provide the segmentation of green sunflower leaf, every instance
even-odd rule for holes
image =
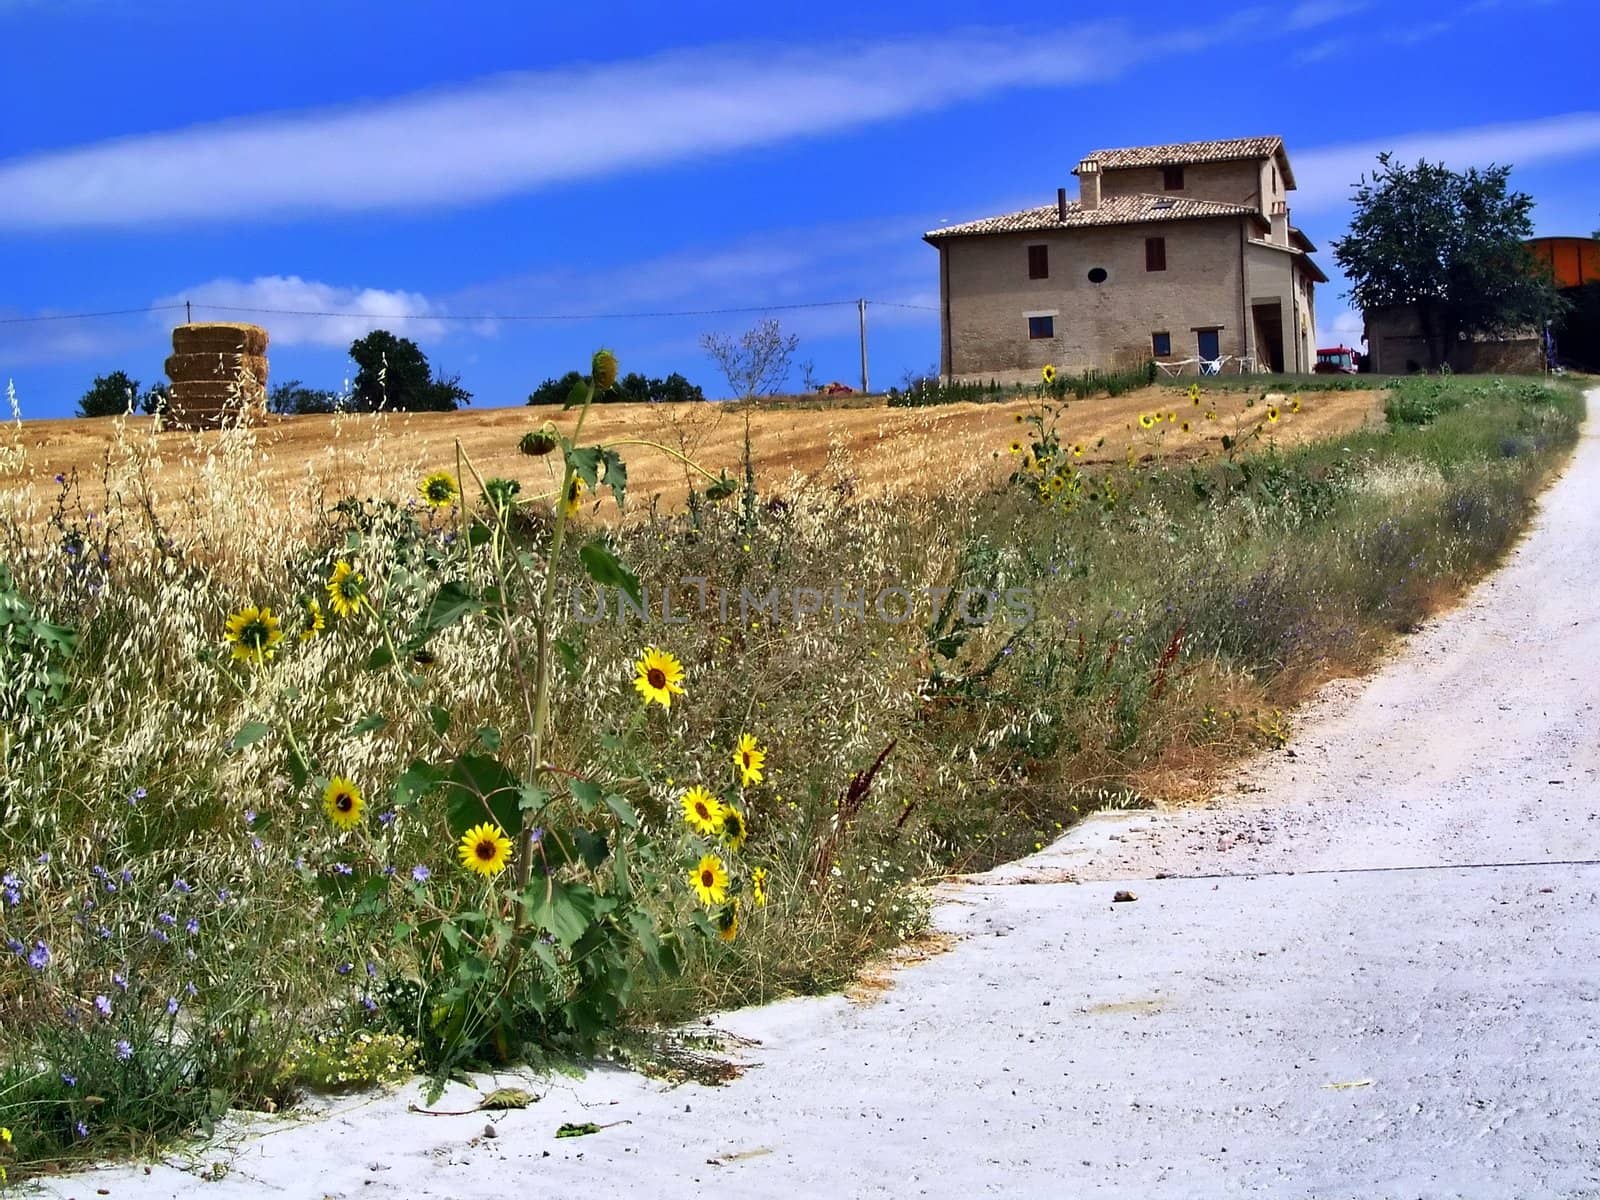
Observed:
[[[584,545],[579,552],[579,558],[591,578],[603,587],[616,587],[622,589],[637,605],[643,605],[642,591],[638,576],[623,566],[607,543],[599,538]]]
[[[482,605],[478,597],[461,581],[453,580],[441,585],[430,600],[421,620],[416,640],[418,644],[439,631],[481,609]]]
[[[387,718],[382,713],[374,712],[368,714],[355,723],[347,732],[347,736],[357,736],[367,733],[385,729],[389,723]]]
[[[515,837],[522,827],[520,803],[522,782],[511,770],[492,757],[477,755],[463,755],[448,765],[441,781],[446,800],[448,821],[452,836],[459,839],[470,829],[486,821],[498,824],[508,836]]]
[[[270,728],[265,724],[258,722],[248,722],[240,728],[231,741],[232,748],[241,749],[249,746],[261,740],[270,732]]]
[[[430,721],[436,734],[442,737],[448,733],[452,723],[452,715],[448,709],[438,704],[430,705],[429,711]]]
[[[434,790],[445,776],[445,771],[421,759],[413,761],[405,772],[395,781],[395,803],[403,806],[416,802]]]
[[[598,784],[588,780],[573,780],[570,784],[570,790],[574,800],[578,803],[585,813],[591,813],[601,803],[602,795],[602,790]]]
[[[627,483],[627,472],[626,465],[621,455],[614,450],[602,449],[601,456],[604,466],[604,482],[612,490],[619,511],[624,508]]]
[[[604,802],[621,824],[630,829],[638,828],[638,818],[629,801],[624,797],[618,794],[608,794],[603,797]]]
[[[581,479],[591,492],[597,487],[603,452],[599,446],[586,446],[584,447],[569,447],[566,452],[566,463],[577,476]]]
[[[590,385],[588,379],[580,378],[573,385],[563,406],[564,410],[583,405],[586,401]]]

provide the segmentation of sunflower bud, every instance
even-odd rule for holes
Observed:
[[[592,361],[592,381],[596,393],[608,391],[616,384],[618,368],[616,356],[611,350],[603,348],[595,352]]]
[[[522,454],[534,457],[547,455],[555,450],[559,444],[558,436],[553,426],[548,423],[538,431],[530,431],[524,434],[519,442],[519,449]]]

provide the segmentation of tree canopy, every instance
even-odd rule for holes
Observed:
[[[1431,369],[1440,366],[1458,337],[1479,333],[1497,335],[1544,326],[1564,309],[1552,280],[1523,243],[1533,235],[1531,196],[1508,190],[1509,165],[1455,172],[1442,165],[1420,161],[1413,167],[1395,164],[1386,152],[1369,180],[1363,179],[1353,192],[1355,211],[1348,236],[1333,243],[1334,257],[1352,284],[1349,296],[1364,312],[1395,306],[1414,306],[1427,339]]]
[[[339,394],[330,390],[311,388],[296,379],[277,384],[270,391],[267,404],[269,411],[280,414],[295,415],[331,413],[338,409]]]
[[[705,401],[701,387],[691,383],[681,374],[675,372],[662,379],[650,378],[638,373],[630,373],[619,378],[613,387],[595,397],[597,403],[623,402],[650,403]],[[528,405],[565,404],[576,384],[584,382],[587,378],[575,369],[558,378],[547,378],[528,396]]]
[[[97,376],[91,386],[80,399],[78,416],[91,417],[120,415],[139,408],[144,397],[140,382],[131,378],[126,372],[118,370],[103,376]]]
[[[349,352],[358,369],[352,388],[351,407],[357,411],[449,411],[471,402],[471,394],[459,384],[459,376],[444,378],[435,376],[423,351],[411,340],[397,337],[386,330],[376,330],[353,342]]]

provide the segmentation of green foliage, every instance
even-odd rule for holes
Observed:
[[[78,415],[82,417],[116,416],[133,411],[137,411],[145,394],[139,382],[119,370],[102,376],[97,376],[89,390],[79,399]]]
[[[638,373],[631,373],[621,376],[612,388],[596,394],[594,403],[675,403],[704,401],[705,397],[700,387],[691,383],[681,374],[675,372],[662,379],[650,378]],[[527,398],[529,406],[566,404],[575,387],[585,386],[587,378],[577,371],[571,371],[559,378],[546,378]]]
[[[359,367],[352,386],[351,409],[362,412],[389,411],[450,411],[470,402],[472,397],[460,384],[458,376],[435,377],[425,354],[415,343],[384,330],[376,330],[352,343],[349,354]]]
[[[287,415],[326,414],[338,411],[341,398],[337,392],[309,387],[296,379],[280,383],[271,388],[268,398],[268,408],[270,412]]]
[[[1348,236],[1334,243],[1334,257],[1352,284],[1350,298],[1367,313],[1393,306],[1415,306],[1428,341],[1429,367],[1437,370],[1460,335],[1482,333],[1497,335],[1528,328],[1541,329],[1564,310],[1548,270],[1537,261],[1524,244],[1533,234],[1531,196],[1507,190],[1510,167],[1471,168],[1461,173],[1424,160],[1411,167],[1395,164],[1390,154],[1380,154],[1371,181],[1363,180],[1352,195],[1355,209]]]

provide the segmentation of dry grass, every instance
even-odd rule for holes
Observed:
[[[456,438],[483,475],[518,479],[529,496],[551,487],[552,460],[528,459],[515,450],[519,434],[549,419],[568,430],[575,416],[548,408],[519,407],[445,413],[272,417],[256,432],[256,481],[272,493],[333,500],[350,493],[394,498],[395,482],[434,467],[454,467]],[[965,403],[919,409],[891,409],[884,405],[748,410],[749,431],[758,473],[768,489],[792,475],[814,475],[834,461],[859,497],[911,490],[931,494],[950,488],[953,463],[989,464],[995,478],[1011,469],[1004,453],[1031,401],[983,405]],[[102,463],[128,447],[151,459],[155,484],[174,493],[187,490],[223,435],[217,432],[155,431],[152,417],[29,421],[20,438],[27,451],[26,482],[42,500],[54,488],[53,476],[77,471],[91,490]],[[593,409],[584,434],[602,439],[634,438],[656,441],[736,475],[744,441],[746,410],[719,404],[649,405],[617,404]],[[1094,447],[1085,462],[1122,460],[1139,413],[1183,406],[1181,392],[1153,386],[1118,397],[1075,402],[1066,419],[1072,438]],[[1308,395],[1304,410],[1273,435],[1283,446],[1329,437],[1382,420],[1382,392],[1331,392]],[[682,467],[663,454],[629,453],[630,495],[643,508],[653,497],[667,509],[682,504],[687,484]],[[1220,420],[1183,435],[1173,425],[1161,443],[1163,454],[1187,457],[1214,451],[1230,427]]]

